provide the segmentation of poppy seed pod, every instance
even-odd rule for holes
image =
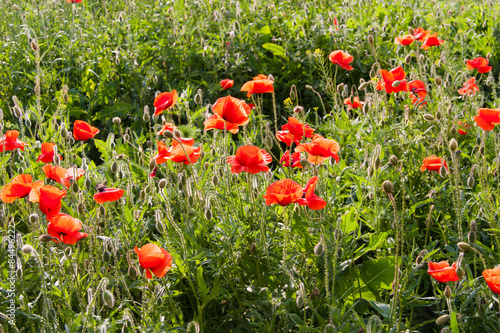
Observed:
[[[134,266],[130,266],[128,270],[128,274],[131,279],[134,280],[137,278],[137,270]]]
[[[368,35],[368,38],[367,39],[369,44],[374,44],[374,39],[373,35]]]
[[[447,169],[443,166],[441,166],[439,170],[439,173],[442,178],[446,177],[447,173]]]
[[[442,325],[448,322],[450,318],[450,315],[445,315],[447,314],[443,315],[442,315],[436,319],[436,324],[438,325]]]
[[[52,236],[48,234],[41,234],[43,235],[39,236],[39,241],[45,243],[49,242],[50,240],[51,242]]]
[[[318,242],[314,248],[314,253],[317,257],[321,256],[324,252],[324,246],[321,241],[320,243],[319,241],[319,244]]]
[[[452,292],[450,287],[448,286],[446,286],[444,293],[445,297],[448,299],[450,299],[452,295]]]
[[[111,257],[111,253],[107,251],[104,251],[103,254],[102,258],[104,262],[108,263],[109,261],[110,263]]]
[[[455,138],[452,138],[449,143],[449,149],[454,152],[458,148],[458,144]]]
[[[383,190],[388,194],[391,194],[393,191],[393,183],[391,181],[387,180],[385,180],[382,185]]]
[[[458,244],[457,242],[457,246],[463,251],[468,251],[472,248],[471,247],[468,243],[464,242],[459,242]]]
[[[391,165],[396,166],[398,165],[399,161],[397,157],[398,156],[392,155],[389,159],[389,160],[391,164]]]
[[[107,307],[112,308],[114,307],[114,298],[113,294],[109,290],[105,290],[103,293],[102,298],[103,296],[103,301]]]
[[[442,79],[438,76],[436,76],[435,78],[435,82],[439,87],[442,83]]]
[[[24,245],[23,245],[21,249],[23,253],[28,254],[28,255],[32,253],[34,249],[33,248],[31,245],[27,244],[26,244]]]
[[[435,120],[435,117],[433,115],[429,114],[424,114],[423,117],[426,121],[431,122]]]

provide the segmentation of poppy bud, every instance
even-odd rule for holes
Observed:
[[[435,120],[434,116],[430,114],[424,114],[423,117],[426,121],[431,122]]]
[[[168,130],[167,130],[163,132],[163,135],[167,138],[174,138],[174,133],[172,131]]]
[[[13,111],[14,115],[18,118],[20,118],[22,116],[22,112],[20,108],[18,106],[14,106]]]
[[[49,240],[50,242],[52,238],[53,237],[48,234],[41,234],[43,235],[39,236],[39,241],[45,243],[49,242]]]
[[[452,292],[450,287],[448,286],[446,286],[444,293],[445,297],[448,299],[450,299],[452,295]]]
[[[439,111],[437,111],[436,114],[436,119],[441,120],[442,116],[442,113]]]
[[[116,161],[113,161],[110,167],[111,174],[112,173],[114,174],[118,171],[118,167]]]
[[[29,216],[29,220],[31,223],[35,223],[37,222],[39,217],[37,213],[34,213]]]
[[[188,205],[189,207],[193,207],[194,205],[194,196],[189,196],[188,199]]]
[[[167,181],[165,178],[163,178],[159,181],[158,185],[160,189],[162,189],[166,187]]]
[[[308,161],[306,159],[302,159],[300,160],[300,164],[302,167],[306,167],[308,165]]]
[[[267,148],[271,150],[273,147],[273,140],[271,136],[267,136],[265,139],[265,144]]]
[[[182,137],[181,136],[181,132],[177,129],[175,129],[173,133],[176,138]]]
[[[156,229],[160,234],[164,234],[165,232],[165,230],[164,225],[162,221],[157,221],[155,224]]]
[[[439,87],[442,83],[442,79],[438,76],[436,76],[435,78],[435,82]]]
[[[103,205],[100,205],[99,208],[99,212],[101,216],[104,216],[105,214],[105,209]]]
[[[457,147],[458,149],[458,144],[455,138],[452,138],[449,143],[449,148],[452,152],[456,151]]]
[[[477,222],[474,220],[472,220],[470,224],[470,227],[471,231],[476,231],[477,226]]]
[[[471,243],[475,243],[476,241],[476,232],[474,231],[469,231],[468,234],[468,241]]]
[[[137,270],[134,266],[130,266],[128,270],[128,274],[131,279],[134,280],[137,278]]]
[[[16,5],[14,3],[13,8],[15,11],[19,11],[21,9]]]
[[[479,151],[480,155],[484,155],[484,146],[481,146],[479,149]]]
[[[315,286],[311,291],[311,292],[310,296],[311,300],[315,300],[319,295],[319,289]]]
[[[468,243],[464,242],[460,242],[456,244],[458,245],[457,246],[463,251],[467,251],[471,249],[471,247]]]
[[[268,75],[268,80],[275,82],[274,81],[274,76],[271,74]]]
[[[420,61],[424,61],[425,60],[425,56],[422,54],[421,53],[419,57]]]
[[[370,165],[367,169],[367,173],[369,178],[373,177],[374,173],[374,170]]]
[[[380,168],[381,162],[380,158],[378,156],[374,161],[374,169],[377,170]]]
[[[74,193],[78,193],[78,191],[79,189],[77,184],[75,183],[74,182],[72,186],[72,190]]]
[[[374,39],[373,35],[368,35],[367,41],[368,39],[369,44],[374,44]]]
[[[77,206],[77,210],[78,214],[82,215],[83,213],[84,215],[85,209],[85,205],[83,203],[79,203]]]
[[[296,300],[296,304],[299,309],[301,309],[302,308],[304,304],[304,300],[302,296],[303,295],[298,295],[300,296],[297,296]]]
[[[148,148],[152,148],[153,144],[154,143],[150,140],[147,140],[146,145],[147,143]]]
[[[467,186],[472,189],[473,188],[475,184],[475,180],[474,177],[470,176],[469,178],[468,176],[467,182]]]
[[[396,157],[398,156],[392,155],[389,159],[390,163],[394,166],[397,166],[399,162],[398,158]]]
[[[149,122],[150,120],[150,116],[148,112],[144,112],[143,115],[143,121],[145,122]]]
[[[456,273],[459,278],[460,279],[461,279],[465,276],[465,272],[463,268],[459,267],[456,269]]]
[[[103,296],[103,301],[107,307],[112,308],[114,307],[114,298],[113,294],[109,290],[105,290],[103,293],[102,298]]]
[[[103,254],[103,258],[102,256],[103,261],[107,263],[110,262],[111,258],[111,253],[107,251],[104,251]]]
[[[369,74],[370,78],[374,78],[376,74],[377,73],[373,70],[371,70]]]
[[[202,98],[203,100],[202,93],[201,89],[198,89],[198,90],[194,98],[195,105],[196,104],[197,104],[201,105],[202,103]]]
[[[393,191],[393,183],[391,181],[387,180],[385,180],[382,185],[383,190],[388,194],[391,194]]]
[[[318,242],[314,248],[314,254],[319,257],[320,256],[324,253],[324,246],[321,241],[320,243],[319,241],[319,244]]]
[[[204,214],[206,219],[206,220],[210,221],[212,218],[212,212],[210,208],[209,208],[207,209],[206,209]]]
[[[412,55],[410,54],[408,54],[405,58],[405,62],[406,64],[410,64],[412,59]]]
[[[401,84],[401,81],[400,80],[396,80],[392,83],[392,87],[396,88],[397,87]]]
[[[370,82],[363,82],[363,84],[362,82],[358,88],[358,90],[362,91],[366,89],[368,86]]]
[[[130,137],[131,136],[127,133],[126,132],[123,136],[124,141],[129,141]]]
[[[489,60],[490,60],[490,59],[492,55],[489,51],[487,55],[486,54],[486,59]]]
[[[121,123],[121,118],[119,117],[114,117],[112,120],[113,124],[118,125]]]
[[[439,170],[439,173],[442,178],[446,177],[447,173],[447,171],[445,167],[443,166],[441,166]]]
[[[27,244],[26,244],[22,246],[21,251],[26,254],[28,254],[28,255],[32,253],[34,249],[33,248],[31,245]]]
[[[153,170],[156,166],[156,161],[154,158],[150,160],[149,166],[150,170]]]
[[[415,33],[414,29],[411,27],[409,27],[409,34],[414,35]]]
[[[446,314],[441,316],[436,319],[436,324],[438,325],[442,325],[448,322],[450,318],[450,315],[446,315]]]
[[[307,87],[305,88],[311,91],[314,91],[313,87],[309,85],[304,86]]]
[[[63,93],[63,96],[62,94],[64,104],[67,104],[69,101],[69,97],[67,93]]]
[[[304,108],[301,106],[296,106],[293,110],[294,113],[302,113],[304,112]]]
[[[33,40],[32,40],[30,44],[30,45],[32,49],[32,50],[36,52],[38,50],[38,46],[36,42]]]

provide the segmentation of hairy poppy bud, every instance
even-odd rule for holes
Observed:
[[[408,54],[405,58],[405,62],[406,64],[410,64],[412,59],[412,55],[410,54]]]
[[[19,11],[21,9],[16,5],[14,3],[13,8],[15,11]]]
[[[298,295],[296,299],[296,304],[299,309],[301,309],[302,308],[304,304],[304,300],[302,295]]]
[[[72,191],[75,193],[77,193],[79,189],[77,183],[75,183],[77,182],[73,183],[72,187]]]
[[[445,297],[448,299],[450,299],[452,295],[452,292],[450,287],[448,286],[446,286],[444,293]]]
[[[150,120],[150,116],[148,112],[144,112],[143,115],[143,121],[145,122],[149,122]]]
[[[374,39],[373,35],[368,35],[368,38],[367,39],[370,44],[374,44]]]
[[[85,205],[83,203],[79,203],[77,206],[77,213],[81,215],[83,215],[85,211]]]
[[[37,213],[34,213],[29,216],[29,220],[31,223],[35,223],[37,222],[39,217]]]
[[[302,167],[306,167],[308,165],[308,161],[306,159],[302,159],[300,160],[300,164]]]
[[[414,29],[412,27],[409,27],[408,31],[409,29],[409,34],[414,35],[415,33]]]
[[[442,118],[442,113],[439,111],[437,111],[436,114],[436,119],[441,120]]]
[[[114,117],[112,120],[113,124],[118,125],[121,123],[121,118],[119,117]]]
[[[290,94],[289,95],[291,100],[294,101],[296,98],[296,94],[294,89],[295,87],[295,85],[293,85],[290,91]]]
[[[439,170],[439,172],[440,176],[444,178],[445,176],[446,178],[447,173],[447,169],[443,166],[441,166]]]
[[[209,221],[212,219],[212,212],[210,208],[206,209],[204,214],[206,219]]]
[[[175,129],[173,133],[176,138],[180,138],[181,136],[181,132],[177,129]]]
[[[458,148],[458,144],[455,138],[452,138],[449,143],[449,149],[454,152]]]
[[[124,141],[129,141],[130,137],[131,136],[127,133],[126,132],[123,136]]]
[[[164,225],[162,221],[157,221],[155,225],[156,229],[160,234],[164,234],[165,232],[165,230]]]
[[[429,114],[424,114],[423,117],[426,121],[431,122],[435,120],[435,117],[433,115]]]
[[[172,131],[168,130],[167,130],[163,132],[163,135],[167,138],[174,138],[174,133]]]
[[[118,170],[118,167],[116,161],[113,161],[111,164],[110,169],[111,173],[115,174]]]
[[[153,142],[151,140],[147,140],[146,145],[147,143],[148,148],[152,148],[153,146]]]
[[[32,40],[30,44],[30,45],[32,49],[32,50],[36,52],[38,50],[38,46],[35,40]]]
[[[22,112],[20,108],[18,106],[14,106],[13,111],[14,115],[18,118],[20,118],[22,116]]]
[[[162,189],[166,187],[167,181],[165,178],[163,178],[159,181],[158,185],[160,189]]]
[[[380,168],[381,162],[380,158],[378,156],[374,161],[374,165],[373,165],[375,170],[378,170]]]
[[[293,110],[294,113],[302,113],[304,112],[304,108],[301,106],[296,106]]]
[[[469,178],[468,176],[467,182],[467,186],[472,189],[473,188],[475,184],[475,180],[474,177],[470,176]]]
[[[476,241],[476,232],[474,231],[469,231],[468,234],[468,241],[471,243],[475,243]]]
[[[397,87],[401,84],[401,81],[400,80],[396,80],[392,83],[392,87],[396,88]]]
[[[219,183],[219,179],[217,175],[214,175],[212,178],[212,185],[213,183],[214,187],[218,187],[217,186]]]
[[[305,88],[311,91],[314,91],[313,87],[309,85],[304,86],[307,87]]]
[[[114,298],[113,294],[109,290],[105,290],[103,293],[102,298],[103,296],[103,301],[107,307],[112,308],[114,307]]]
[[[389,159],[389,160],[391,164],[391,165],[396,166],[398,165],[399,161],[397,157],[398,156],[392,155]]]
[[[105,209],[103,205],[100,205],[99,208],[99,212],[101,216],[104,216],[105,214]]]
[[[271,150],[273,147],[273,140],[271,136],[266,136],[265,141],[266,147]]]
[[[370,82],[363,82],[363,84],[362,82],[358,88],[358,90],[362,91],[366,89],[368,86]]]
[[[419,57],[420,61],[424,61],[425,60],[425,56],[422,54],[421,53]]]
[[[442,83],[442,79],[438,76],[436,76],[435,78],[435,82],[439,87]]]
[[[393,183],[391,181],[387,180],[385,180],[382,185],[383,190],[388,194],[391,194],[393,191]]]
[[[468,243],[464,242],[460,242],[456,244],[458,245],[457,246],[462,250],[464,251],[468,251],[472,248],[471,247]]]
[[[460,279],[461,279],[465,276],[465,272],[463,268],[459,267],[456,269],[456,273],[459,278]]]
[[[208,170],[208,169],[210,166],[211,165],[207,162],[206,161],[203,165],[204,170]]]
[[[153,170],[156,166],[156,161],[154,158],[150,160],[149,166],[150,170]]]
[[[450,131],[450,133],[453,137],[454,136],[457,134],[457,130],[455,126],[453,126]]]
[[[28,254],[28,255],[32,253],[34,249],[33,248],[31,245],[27,244],[26,244],[22,246],[21,251],[26,254]]]
[[[324,253],[324,246],[322,242],[318,242],[314,248],[314,254],[319,257],[320,256]]]
[[[39,241],[45,243],[49,242],[49,240],[50,242],[52,238],[53,237],[48,234],[41,234],[43,235],[39,236]]]
[[[195,105],[196,104],[197,104],[201,105],[202,103],[202,98],[203,100],[202,94],[202,90],[200,89],[198,89],[196,94],[194,98]]]
[[[367,173],[369,178],[373,177],[374,173],[374,170],[370,165],[367,169]]]
[[[486,59],[489,60],[490,60],[490,59],[492,55],[489,51],[486,56]]]
[[[128,270],[128,274],[131,279],[134,280],[137,278],[137,270],[134,266],[130,266]]]
[[[438,325],[442,325],[448,322],[450,318],[450,315],[446,315],[446,314],[441,316],[436,319],[436,324]]]
[[[107,251],[104,251],[103,254],[103,258],[102,256],[103,261],[107,263],[110,262],[111,258],[111,253]]]
[[[194,200],[195,200],[194,196],[189,196],[188,199],[188,205],[189,207],[193,207],[194,205]]]
[[[253,243],[250,248],[250,251],[255,254],[256,253],[258,252],[258,249],[256,244],[254,243]]]

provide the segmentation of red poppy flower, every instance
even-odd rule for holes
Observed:
[[[301,152],[305,151],[308,152],[308,162],[314,164],[320,164],[329,157],[333,157],[338,164],[339,159],[338,152],[340,148],[339,144],[336,141],[324,138],[320,135],[315,135],[312,142],[310,143],[301,144],[295,148],[295,152]]]
[[[357,109],[362,108],[365,103],[366,102],[360,101],[358,96],[354,96],[356,97],[353,97],[353,101],[351,103],[351,98],[348,98],[344,99],[344,104],[347,105],[348,109]]]
[[[217,115],[212,115],[211,117],[204,121],[204,129],[205,131],[213,129],[226,130],[233,134],[235,134],[239,132],[239,126],[236,124],[231,123],[227,122],[222,118]]]
[[[91,125],[84,121],[78,120],[77,119],[74,123],[73,132],[73,136],[75,140],[87,141],[88,140],[94,137],[99,133],[99,129],[96,128],[91,126]]]
[[[302,168],[302,166],[300,162],[301,158],[300,153],[298,152],[294,152],[291,157],[291,161],[290,160],[290,154],[288,150],[287,149],[280,160],[284,167],[289,167],[291,163],[292,168]]]
[[[168,123],[168,122],[164,124],[162,128],[157,134],[158,135],[163,135],[165,131],[169,131],[173,132],[177,127],[172,123]]]
[[[24,151],[24,149],[25,143],[21,141],[18,139],[19,133],[17,130],[8,130],[0,140],[0,153],[4,151],[11,151],[19,148],[20,149]]]
[[[66,0],[68,4],[69,3],[80,3],[83,1],[81,0]]]
[[[353,70],[353,67],[349,65],[353,60],[353,56],[341,50],[337,50],[332,52],[329,54],[329,59],[333,64],[337,64],[338,65],[344,69],[349,70]]]
[[[159,153],[154,157],[157,164],[161,164],[169,160],[178,163],[184,162],[182,163],[186,164],[192,164],[196,162],[200,156],[201,152],[201,147],[193,147],[186,144],[182,144],[175,140],[174,139],[173,145],[167,148],[165,144],[161,141],[158,141],[158,149]]]
[[[427,50],[428,49],[433,46],[438,46],[443,45],[441,44],[445,42],[442,40],[437,38],[437,33],[435,33],[433,34],[428,36],[425,40],[421,47],[421,49]]]
[[[422,171],[428,170],[431,171],[439,171],[442,165],[443,166],[447,169],[449,169],[445,160],[437,156],[433,155],[432,155],[425,158],[424,157],[423,163],[420,169]]]
[[[314,130],[310,126],[306,124],[302,124],[299,120],[293,117],[289,117],[288,119],[288,123],[282,126],[282,130],[287,131],[292,135],[293,135],[293,141],[298,145],[303,138],[303,137],[312,138]]]
[[[158,146],[158,154],[154,156],[155,160],[156,160],[156,164],[160,164],[165,163],[168,159],[170,155],[170,153],[169,149],[162,140],[157,142]]]
[[[47,215],[48,219],[58,213],[62,207],[61,200],[67,194],[66,190],[60,190],[54,186],[46,185],[41,187],[37,190],[30,192],[30,201],[39,203],[39,207],[42,212]]]
[[[500,294],[500,267],[498,267],[491,269],[487,269],[482,272],[483,277],[485,280],[488,286],[494,293],[499,294]]]
[[[156,171],[157,173],[158,168],[156,165],[153,170],[150,174],[150,177],[153,178],[156,176]]]
[[[457,266],[456,268],[456,263],[453,263],[451,267],[447,261],[442,261],[438,263],[430,262],[428,264],[428,273],[434,278],[438,281],[445,283],[451,281],[458,281],[459,278],[456,272]]]
[[[423,81],[419,80],[414,80],[408,83],[408,90],[410,93],[410,98],[412,99],[412,103],[415,104],[424,101],[427,95],[427,93],[425,85]],[[422,104],[426,104],[426,101],[425,103]]]
[[[414,36],[413,34],[414,39],[422,42],[425,41],[430,34],[430,31],[428,30],[424,30],[423,28],[419,27],[416,29],[414,29]]]
[[[412,44],[414,40],[415,40],[413,35],[409,34],[402,37],[395,37],[395,44],[400,45],[408,45]]]
[[[470,70],[477,69],[479,73],[487,73],[491,71],[492,67],[493,66],[488,66],[489,62],[489,60],[485,58],[481,57],[476,58],[471,60],[467,60],[466,65],[468,70]]]
[[[173,92],[165,92],[160,94],[156,97],[154,101],[155,113],[154,115],[156,116],[160,114],[164,111],[167,110],[172,107],[176,104],[178,95],[176,90],[175,89],[171,91]]]
[[[251,79],[255,80],[259,80],[268,79],[268,76],[263,74],[259,74]]]
[[[53,241],[56,242],[62,242],[71,245],[82,239],[86,238],[89,234],[80,232],[82,225],[81,221],[67,214],[58,213],[54,215],[47,220],[49,220],[48,227],[48,234],[55,238]]]
[[[476,124],[484,130],[487,131],[491,131],[494,127],[494,125],[500,123],[500,109],[493,109],[481,108],[478,110],[478,114],[474,117]]]
[[[59,183],[68,188],[71,184],[72,181],[77,180],[83,176],[84,170],[80,168],[71,167],[67,169],[59,166],[53,166],[49,164],[45,164],[45,165],[42,169],[46,177]]]
[[[408,88],[407,83],[405,80],[405,73],[402,67],[398,65],[398,67],[389,71],[382,69],[379,71],[382,76],[382,80],[377,83],[376,89],[380,91],[385,88],[386,92],[390,94],[390,93],[394,93],[403,91],[407,91]],[[393,83],[396,81],[399,81],[399,85],[397,87],[393,87]]]
[[[220,84],[223,90],[229,89],[233,86],[234,82],[234,81],[235,80],[225,79],[221,81]]]
[[[464,84],[463,88],[460,88],[457,92],[461,95],[474,96],[479,89],[477,85],[475,83],[475,77],[470,78],[472,79],[467,80]]]
[[[135,252],[138,254],[140,266],[146,271],[146,276],[149,280],[153,278],[152,273],[159,278],[163,277],[170,269],[172,264],[172,258],[170,254],[164,249],[160,247],[155,244],[150,243],[141,247],[140,249],[135,245]]]
[[[294,135],[292,134],[288,131],[278,131],[275,135],[276,139],[281,142],[285,143],[287,146],[291,146],[292,142],[294,142]],[[299,144],[299,142],[296,143]]]
[[[270,185],[266,190],[266,194],[262,197],[266,199],[266,205],[278,204],[282,206],[286,206],[292,203],[296,202],[302,197],[303,193],[302,186],[295,182],[289,179],[283,179],[275,182]]]
[[[37,159],[37,162],[50,163],[54,161],[54,148],[55,144],[53,143],[42,143],[41,148],[41,153]],[[62,158],[60,155],[58,157]]]
[[[233,127],[233,124],[239,126],[246,125],[249,121],[249,115],[251,111],[250,107],[243,101],[239,99],[229,96],[218,99],[212,107],[212,112],[217,115],[225,121],[231,124],[229,126]]]
[[[231,172],[236,173],[247,172],[252,174],[256,174],[260,172],[265,172],[269,171],[269,167],[267,165],[271,163],[272,159],[271,155],[264,150],[252,145],[246,145],[238,148],[235,155],[227,158],[227,163],[231,165]]]
[[[14,201],[18,198],[20,198],[28,196],[32,190],[36,190],[43,186],[43,181],[38,181],[33,183],[31,175],[22,174],[13,178],[10,183],[5,185],[0,192],[0,199],[6,203],[10,203]]]
[[[266,77],[265,79],[261,79],[249,81],[244,84],[240,90],[240,91],[244,91],[248,92],[246,97],[250,97],[253,94],[270,93],[274,92],[273,81],[270,80]]]
[[[458,128],[459,126],[458,133],[461,135],[466,135],[468,132],[469,127],[470,129],[470,125],[466,123],[461,122],[463,121],[458,121]]]
[[[125,191],[121,189],[113,188],[103,188],[98,190],[100,192],[94,195],[94,200],[98,203],[100,204],[111,201],[116,201],[120,199],[123,195]]]
[[[317,210],[323,209],[326,206],[327,202],[314,194],[315,187],[318,181],[318,177],[312,177],[308,182],[306,186],[303,190],[303,194],[302,198],[297,201],[301,205],[307,205],[310,209]]]

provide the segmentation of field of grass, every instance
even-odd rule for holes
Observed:
[[[84,0],[80,2],[3,0],[0,8],[0,122],[0,332],[499,332],[500,324],[500,240],[500,66],[500,4],[495,1],[241,1]],[[235,81],[224,90],[220,82],[226,78]]]

